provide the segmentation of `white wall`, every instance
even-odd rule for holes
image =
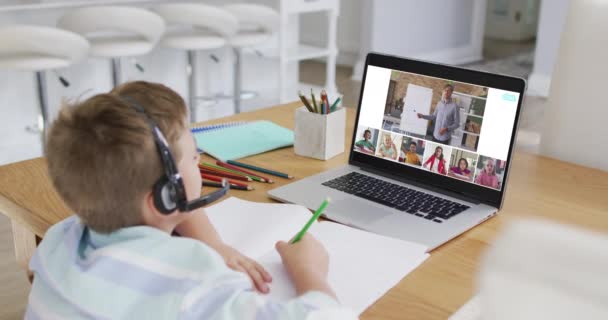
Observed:
[[[440,0],[414,1],[392,0],[377,1],[373,11],[372,46],[375,50],[391,54],[412,55],[465,45],[470,41],[469,27],[472,16],[473,0],[444,1]]]
[[[369,33],[361,33],[365,37],[361,41],[361,50],[353,78],[360,78],[365,56],[368,51],[375,51],[395,55],[451,64],[460,64],[481,60],[481,54],[486,4],[486,0],[454,0],[450,1],[436,0],[419,1],[409,0],[379,0],[377,1],[367,1],[361,12],[361,25],[370,27]]]
[[[558,53],[560,42],[560,38],[565,20],[568,12],[569,0],[543,0],[541,3],[540,13],[533,70],[529,78],[527,94],[548,97],[552,74]]]

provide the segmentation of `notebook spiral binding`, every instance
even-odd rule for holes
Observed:
[[[237,122],[231,122],[218,124],[214,125],[200,126],[196,126],[191,128],[191,132],[194,134],[198,133],[209,132],[226,128],[231,127],[242,125],[248,122],[244,121],[239,121]]]

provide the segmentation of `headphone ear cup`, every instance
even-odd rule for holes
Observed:
[[[153,195],[155,207],[163,214],[170,214],[174,212],[177,208],[176,197],[176,191],[174,186],[170,183],[166,177],[162,177],[155,183],[154,188],[154,195]]]

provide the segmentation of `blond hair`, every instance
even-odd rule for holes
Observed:
[[[152,189],[155,182],[161,177],[163,170],[150,127],[143,115],[137,112],[130,101],[134,101],[145,109],[147,115],[155,122],[166,137],[176,161],[181,158],[181,152],[176,143],[186,126],[186,107],[183,99],[171,89],[160,84],[139,81],[125,84],[113,89],[110,93],[96,95],[84,101],[64,106],[49,131],[46,150],[50,177],[56,189],[65,202],[83,221],[89,227],[97,232],[108,233],[121,228],[142,224],[141,204],[145,194]]]

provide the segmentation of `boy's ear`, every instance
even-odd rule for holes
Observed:
[[[154,199],[153,192],[149,190],[144,196],[142,202],[142,216],[144,223],[151,226],[160,227],[165,224],[167,220],[171,220],[172,214],[167,215],[160,212],[156,207],[154,203]]]

